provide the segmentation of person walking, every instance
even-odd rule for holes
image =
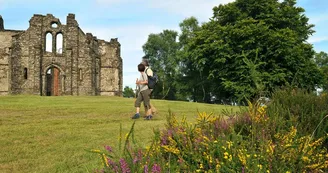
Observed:
[[[145,65],[145,74],[148,76],[153,76],[153,72],[149,65],[149,61],[145,58],[147,57],[143,57],[143,59],[141,63]],[[151,114],[152,113],[153,116],[157,111],[157,110],[153,104],[150,104],[152,110]],[[153,93],[153,89],[149,89],[151,90],[150,98],[152,93]],[[146,107],[145,108],[145,112],[146,112],[148,111]]]
[[[136,80],[136,86],[137,84],[139,89],[137,98],[135,102],[136,113],[132,116],[132,119],[136,119],[140,118],[140,110],[141,102],[143,102],[145,108],[147,109],[146,114],[147,115],[145,119],[148,120],[152,119],[152,114],[150,103],[150,97],[151,91],[148,87],[148,78],[146,74],[145,73],[145,65],[141,63],[141,64],[138,65],[138,70],[140,73],[140,78]]]

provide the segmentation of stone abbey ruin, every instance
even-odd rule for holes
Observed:
[[[97,95],[122,96],[122,59],[120,53],[120,44],[116,38],[109,41],[98,39],[90,33],[84,33],[79,26],[74,14],[68,14],[65,26],[59,19],[54,17],[52,14],[42,15],[36,14],[29,20],[29,28],[25,31],[5,29],[3,17],[0,16],[0,95],[26,94],[55,96],[66,95]]]

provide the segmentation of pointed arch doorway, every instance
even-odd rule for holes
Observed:
[[[52,66],[53,67],[48,68],[46,72],[46,95],[49,96],[59,96],[60,94],[60,82],[59,78],[60,74],[60,70],[56,67]]]

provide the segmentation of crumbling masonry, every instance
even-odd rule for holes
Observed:
[[[59,95],[97,95],[122,96],[122,59],[120,55],[120,44],[117,39],[111,39],[110,42],[98,39],[90,33],[84,33],[80,28],[74,14],[68,14],[66,25],[61,24],[60,20],[49,14],[45,16],[36,14],[29,20],[30,26],[26,31],[10,30],[4,28],[4,21],[0,14],[0,95],[21,94],[48,95],[58,96]]]

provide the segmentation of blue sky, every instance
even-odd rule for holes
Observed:
[[[5,29],[26,30],[29,26],[29,21],[33,14],[41,14],[45,15],[49,13],[60,19],[61,23],[66,23],[66,16],[70,13],[74,13],[81,28],[85,33],[89,32],[101,39],[110,40],[110,38],[118,38],[121,44],[121,55],[123,59],[123,86],[129,86],[133,88],[135,80],[139,75],[136,69],[137,64],[140,62],[143,55],[142,46],[146,41],[149,33],[158,33],[165,29],[170,29],[179,31],[179,23],[184,19],[191,16],[195,16],[200,22],[207,22],[212,15],[212,8],[217,5],[234,1],[232,0],[55,0],[0,0],[0,13],[4,20]],[[313,45],[316,52],[323,51],[328,52],[328,29],[325,28],[328,26],[328,0],[298,0],[297,4],[306,10],[305,15],[310,19],[310,23],[315,25],[315,33],[307,41]]]

